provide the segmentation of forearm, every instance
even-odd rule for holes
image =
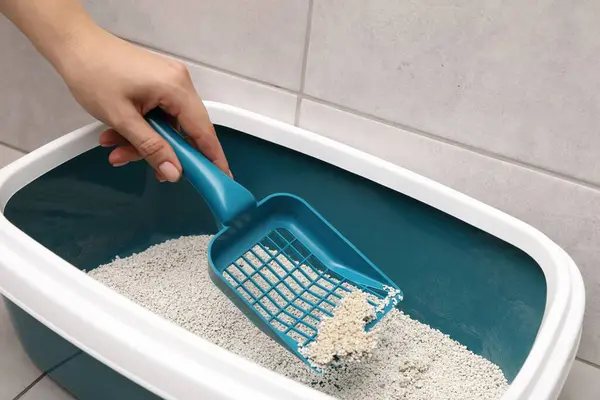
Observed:
[[[63,64],[62,59],[65,54],[66,49],[79,47],[83,39],[91,32],[101,30],[94,23],[78,0],[0,0],[0,12],[15,24],[28,38],[42,55],[51,62],[60,74]]]

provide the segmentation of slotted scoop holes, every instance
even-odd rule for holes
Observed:
[[[334,308],[339,304],[344,295],[356,289],[360,289],[368,294],[370,304],[375,308],[380,305],[386,294],[376,292],[361,285],[357,286],[351,284],[344,278],[327,269],[311,251],[288,230],[279,228],[274,230],[253,246],[223,271],[224,280],[247,301],[255,311],[259,313],[264,320],[280,332],[292,338],[300,348],[315,340],[318,332],[318,325],[324,317],[332,317]]]

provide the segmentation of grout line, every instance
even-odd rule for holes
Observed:
[[[16,400],[20,399],[31,389],[48,374],[42,373],[33,381],[20,392],[12,399]]]
[[[307,16],[306,34],[304,46],[300,80],[299,92],[297,96],[294,125],[299,126],[300,117],[301,111],[301,106],[305,84],[308,59],[308,55],[311,35],[313,12],[314,0],[309,0],[309,4]]]
[[[17,151],[21,153],[26,154],[29,152],[27,151],[4,141],[0,140],[0,145],[1,145],[10,149],[13,150]]]
[[[12,399],[14,400],[18,400],[20,399],[39,382],[46,377],[51,373],[73,359],[83,353],[82,349],[75,352],[75,353],[59,362],[44,372],[39,376]]]
[[[175,58],[190,64],[226,74],[262,85],[272,87],[291,94],[298,95],[297,91],[255,78],[244,75],[230,70],[219,67],[200,61],[195,60],[182,55],[177,54],[167,51],[133,40],[118,36],[121,38],[133,44],[147,49],[154,52],[171,58]]]
[[[340,111],[353,114],[357,116],[372,120],[388,126],[403,130],[412,134],[421,136],[464,150],[470,151],[486,157],[521,167],[531,171],[543,174],[594,190],[600,191],[600,184],[574,177],[531,164],[481,148],[466,144],[430,133],[421,130],[407,125],[386,120],[380,117],[338,104],[309,95],[303,93],[302,98],[324,105],[331,107]]]
[[[575,357],[576,360],[582,363],[594,368],[598,370],[600,370],[600,365],[596,364],[593,362],[583,359],[579,357]]]
[[[600,184],[571,176],[544,168],[487,150],[429,133],[407,125],[386,120],[380,117],[309,95],[303,93],[303,86],[300,92],[278,86],[271,83],[247,76],[202,62],[161,50],[129,39],[123,38],[125,40],[137,45],[166,56],[178,58],[188,63],[210,69],[256,83],[278,89],[297,96],[296,113],[296,118],[295,125],[299,127],[299,112],[301,108],[301,103],[304,99],[328,106],[341,111],[349,113],[381,123],[385,125],[404,130],[410,133],[428,138],[463,150],[467,150],[483,156],[514,165],[539,173],[590,189],[600,192]],[[315,0],[311,0],[311,4]]]

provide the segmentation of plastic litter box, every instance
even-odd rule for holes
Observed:
[[[210,213],[187,182],[159,184],[145,163],[136,163],[115,170],[107,161],[108,150],[96,146],[103,125],[92,124],[69,134],[29,154],[0,171],[0,290],[25,350],[36,365],[78,399],[325,399],[330,397],[259,366],[206,341],[169,322],[116,293],[81,272],[180,235],[215,233],[217,229]],[[400,308],[413,317],[447,333],[473,351],[499,365],[511,384],[503,399],[556,399],[567,376],[579,344],[585,300],[582,277],[570,257],[543,234],[522,222],[458,192],[385,161],[301,129],[227,105],[207,102],[207,107],[226,152],[236,179],[260,198],[272,192],[290,192],[305,198],[394,281],[402,283],[405,299]]]

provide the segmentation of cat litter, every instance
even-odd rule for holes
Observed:
[[[333,317],[325,317],[318,326],[317,338],[299,351],[308,358],[310,362],[321,370],[326,370],[331,365],[341,365],[358,362],[370,356],[377,345],[378,329],[374,329],[369,332],[365,331],[365,325],[375,317],[375,309],[369,302],[367,294],[357,289],[355,289],[343,297],[333,312]]]
[[[190,236],[168,241],[126,258],[118,258],[89,272],[90,276],[137,303],[211,342],[274,371],[340,399],[366,399],[445,400],[499,399],[509,386],[499,366],[473,353],[448,336],[394,309],[369,333],[364,332],[354,343],[345,342],[340,348],[353,350],[346,353],[334,345],[345,338],[339,324],[353,324],[352,337],[371,316],[372,308],[364,305],[371,304],[367,294],[349,289],[334,306],[336,317],[324,319],[318,326],[317,340],[303,349],[318,364],[329,364],[333,361],[350,361],[335,363],[336,367],[327,369],[324,374],[317,374],[307,365],[259,330],[226,297],[210,280],[207,265],[208,261],[207,248],[212,236]],[[289,311],[293,316],[300,311],[294,305]]]

